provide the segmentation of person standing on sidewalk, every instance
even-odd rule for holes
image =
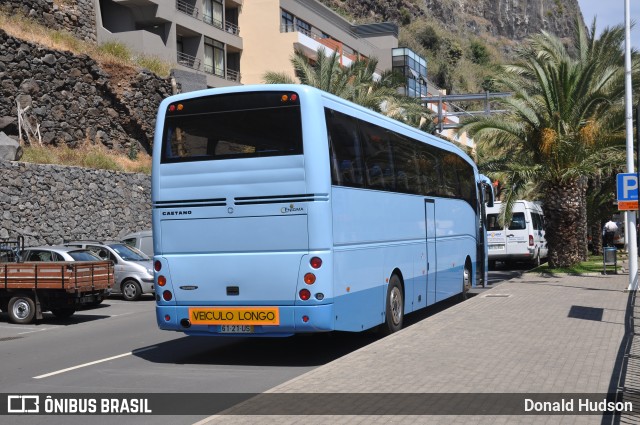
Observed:
[[[618,229],[618,227],[616,223],[610,219],[607,223],[606,222],[603,229],[603,233],[605,237],[605,246],[609,247],[613,247],[614,245],[614,237],[615,233]]]

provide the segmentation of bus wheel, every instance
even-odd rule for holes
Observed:
[[[386,320],[385,333],[390,334],[398,331],[402,328],[404,315],[404,304],[402,288],[400,278],[394,274],[389,281],[386,300]]]
[[[11,298],[8,305],[8,312],[10,321],[17,324],[26,324],[31,323],[35,315],[35,303],[31,297],[24,295],[20,295]]]
[[[469,298],[469,292],[471,288],[472,284],[471,279],[471,270],[468,264],[468,262],[463,269],[462,290],[461,297],[460,295],[461,300],[465,300]]]

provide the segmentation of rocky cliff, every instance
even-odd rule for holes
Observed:
[[[427,16],[435,18],[448,30],[454,32],[507,38],[511,40],[520,40],[541,30],[545,30],[562,37],[570,36],[576,17],[583,23],[583,18],[577,0],[320,0],[325,5],[344,14],[349,15],[362,22],[383,21],[392,21],[402,24]]]

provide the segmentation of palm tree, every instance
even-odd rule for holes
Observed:
[[[549,247],[549,262],[552,267],[572,266],[586,256],[587,234],[586,193],[589,177],[596,175],[606,175],[624,163],[624,83],[623,51],[624,31],[622,26],[608,28],[596,39],[595,20],[588,31],[577,21],[573,46],[567,47],[557,37],[545,32],[532,37],[519,53],[519,63],[505,66],[496,83],[515,94],[503,101],[507,113],[498,117],[478,117],[468,120],[459,131],[468,131],[477,142],[495,150],[497,157],[480,166],[487,175],[501,175],[505,181],[503,219],[510,218],[511,207],[527,184],[533,183],[542,197],[547,224],[547,239]],[[634,73],[638,71],[637,60],[634,65]]]
[[[335,51],[328,55],[323,47],[319,47],[317,53],[315,61],[311,61],[302,50],[296,49],[291,59],[297,81],[286,73],[270,71],[264,74],[263,78],[266,84],[294,84],[299,83],[315,87],[378,112],[426,131],[432,131],[434,127],[430,111],[422,106],[418,100],[399,94],[398,89],[404,86],[405,82],[404,76],[390,71],[383,72],[379,77],[376,76],[377,58],[357,59],[347,66],[340,65],[340,54]]]

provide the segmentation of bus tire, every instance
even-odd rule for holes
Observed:
[[[27,295],[18,295],[11,298],[8,305],[9,320],[13,323],[20,324],[27,324],[32,322],[34,318],[36,310],[35,304],[32,298]]]
[[[402,328],[404,316],[404,299],[401,281],[399,277],[395,274],[390,277],[387,291],[386,302],[385,324],[383,330],[385,334],[390,334],[398,331]]]
[[[471,273],[471,268],[469,262],[467,261],[463,269],[462,282],[462,291],[459,298],[463,301],[468,299],[472,284]]]
[[[123,282],[121,287],[121,291],[125,300],[130,301],[134,301],[138,300],[141,296],[142,290],[139,284],[135,280],[129,279]]]
[[[51,309],[52,314],[57,318],[62,319],[68,318],[72,316],[75,312],[75,308],[70,308],[66,307],[68,308],[57,308]]]

